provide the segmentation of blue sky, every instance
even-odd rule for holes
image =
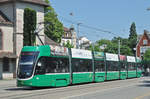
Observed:
[[[82,23],[84,25],[92,26],[93,27],[108,31],[110,31],[124,38],[127,38],[129,34],[129,29],[132,22],[135,22],[136,24],[136,29],[138,34],[142,34],[145,28],[146,29],[150,31],[150,11],[145,10],[150,7],[150,0],[50,0],[52,6],[55,10],[58,15],[59,20],[65,25],[63,26],[69,27],[71,26],[71,22],[68,22],[68,20],[70,21]],[[108,39],[110,39],[116,35],[114,35],[110,34],[99,31],[97,31],[87,28],[80,26],[80,32],[79,36],[85,36],[89,39],[93,41],[95,41],[103,38]],[[73,16],[70,16],[69,13],[73,13]],[[74,23],[74,27],[76,28],[77,27]]]

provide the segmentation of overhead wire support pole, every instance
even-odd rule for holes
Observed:
[[[118,55],[120,55],[120,39],[119,37],[118,44]]]
[[[92,60],[93,66],[92,65],[93,69],[92,67],[93,70],[93,74],[94,72],[93,77],[93,81],[95,81],[95,63],[94,59],[95,55],[94,56],[95,50],[95,43],[93,41],[92,46],[92,58],[93,56]]]
[[[77,23],[77,48],[79,49],[80,48],[79,45],[79,32],[80,34],[79,26],[83,23]]]

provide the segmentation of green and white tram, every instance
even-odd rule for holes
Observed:
[[[124,79],[129,78],[137,77],[141,77],[141,67],[140,62],[139,60],[137,65],[135,57],[129,56],[119,56],[116,54],[107,53],[99,52],[94,52],[86,50],[76,49],[70,49],[58,46],[55,46],[44,45],[40,46],[24,46],[22,50],[20,56],[17,73],[17,86],[44,87],[52,87],[67,86],[73,84],[83,83],[94,82],[102,82],[106,80]]]

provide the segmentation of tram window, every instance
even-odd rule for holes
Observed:
[[[41,72],[37,74],[51,73],[65,73],[69,72],[69,59],[67,58],[62,58],[48,57],[44,57],[45,60],[43,61],[42,62],[40,60],[43,60],[41,59],[38,61],[40,61],[38,64],[37,65],[37,69],[35,70]],[[43,68],[40,67],[43,66]],[[39,67],[39,71],[38,69]]]
[[[142,70],[142,64],[141,63],[137,63],[137,70]]]
[[[124,62],[120,62],[121,71],[127,70],[126,69],[126,63]]]
[[[72,59],[73,71],[74,72],[92,72],[92,60],[86,59]]]
[[[118,71],[119,69],[118,62],[108,61],[107,62],[107,71]]]
[[[134,63],[128,63],[128,70],[136,70],[136,64]]]
[[[69,59],[67,58],[61,58],[49,57],[48,59],[47,57],[46,68],[46,73],[65,73],[69,72]]]
[[[96,60],[95,63],[95,71],[98,72],[105,71],[105,66],[104,61],[100,61]]]
[[[42,59],[41,57],[37,63],[36,70],[36,74],[45,74],[46,66],[45,68],[46,58],[42,57]]]
[[[134,64],[134,70],[138,69],[137,68],[137,64],[135,62]]]

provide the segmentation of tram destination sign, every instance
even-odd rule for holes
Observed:
[[[94,57],[97,59],[104,59],[104,52],[94,52]]]
[[[119,55],[120,61],[126,61],[126,56],[124,55]]]
[[[127,56],[127,62],[136,62],[135,57],[131,56]]]
[[[71,51],[72,49],[72,57],[75,58],[81,58],[88,59],[92,59],[92,52],[87,50],[77,49],[72,48]]]
[[[59,46],[56,46],[52,45],[54,46],[50,45],[51,53],[51,55],[56,56],[69,56],[68,52],[68,48]]]
[[[119,61],[118,56],[117,54],[106,53],[106,60],[109,61]]]

